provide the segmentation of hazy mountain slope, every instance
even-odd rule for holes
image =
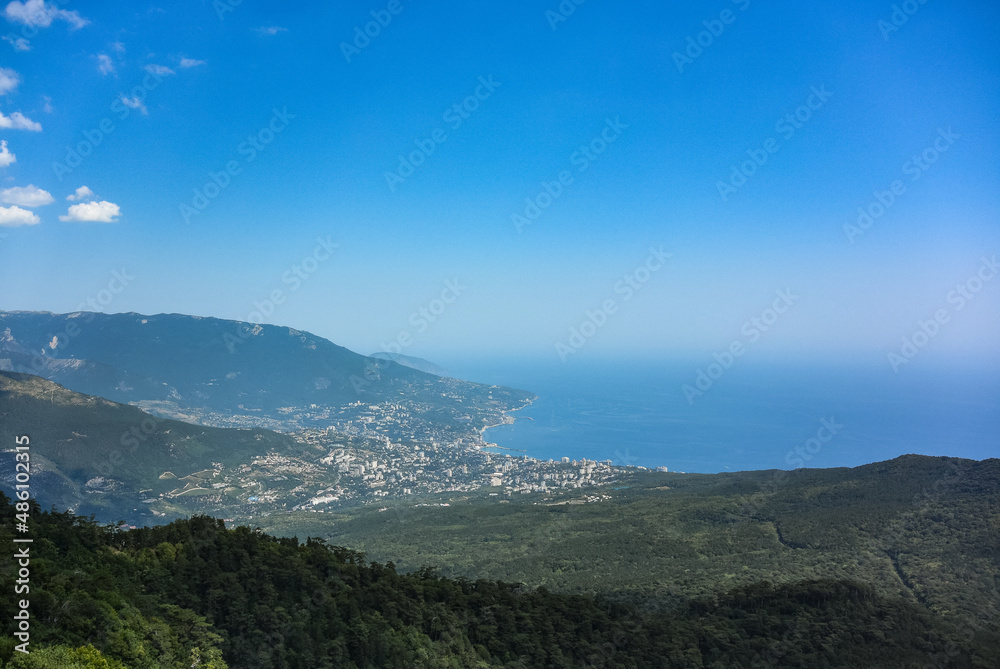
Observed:
[[[185,399],[192,399],[211,407],[225,407],[240,403],[255,407],[274,407],[306,400],[343,401],[357,400],[358,394],[351,385],[352,374],[363,379],[367,358],[313,335],[288,328],[172,314],[155,315],[82,313],[61,315],[35,312],[0,312],[0,328],[10,328],[12,337],[24,348],[56,358],[76,358],[104,364],[121,371],[164,384],[159,398],[168,398],[173,390]],[[385,392],[400,381],[424,380],[416,370],[387,363],[381,371],[381,379],[362,389],[374,396]],[[128,390],[95,380],[97,387],[88,390],[116,400],[136,399]],[[52,349],[53,337],[59,343]]]
[[[370,355],[369,357],[393,361],[405,366],[420,371],[438,376],[448,376],[449,374],[446,369],[434,363],[422,358],[396,353],[382,352],[378,352]]]
[[[434,376],[387,360],[379,360],[360,355],[320,337],[290,328],[171,314],[161,315],[78,313],[60,315],[43,312],[0,312],[0,333],[10,330],[0,342],[0,369],[36,374],[59,382],[68,388],[122,402],[169,401],[181,408],[232,414],[239,412],[286,422],[293,410],[300,410],[300,424],[310,422],[309,410],[325,416],[323,409],[339,410],[353,403],[405,402],[420,421],[454,427],[463,419],[472,431],[497,420],[501,412],[521,406],[533,397],[530,393]]]

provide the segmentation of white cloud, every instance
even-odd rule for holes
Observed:
[[[73,205],[69,207],[67,214],[59,217],[59,221],[86,222],[103,222],[107,223],[116,222],[115,219],[121,215],[120,208],[117,204],[106,201],[89,202]]]
[[[114,73],[115,69],[112,59],[106,54],[97,54],[98,65],[97,67],[99,72],[103,75]]]
[[[119,54],[124,54],[126,50],[125,46],[121,41],[117,41],[111,44],[112,50]]]
[[[137,97],[129,97],[123,94],[120,97],[121,102],[128,107],[134,109],[138,109],[142,114],[147,115],[148,111],[142,100]]]
[[[160,77],[175,74],[174,70],[168,67],[161,65],[154,64],[150,64],[145,66],[145,70],[150,73]]]
[[[0,167],[6,167],[16,162],[16,155],[8,150],[6,139],[5,140],[0,141]]]
[[[51,103],[51,98],[48,96],[43,96],[43,97],[45,103],[43,109],[45,113],[49,114],[53,113],[54,109]]]
[[[2,37],[3,40],[9,42],[14,50],[23,52],[30,50],[30,41],[23,37],[17,38],[7,35]]]
[[[94,196],[93,190],[86,186],[81,186],[72,194],[66,197],[66,200],[71,201],[78,201],[91,198]]]
[[[32,131],[37,132],[41,131],[42,127],[40,123],[33,121],[26,117],[20,112],[13,112],[9,117],[5,116],[0,111],[0,128],[17,129]]]
[[[12,207],[0,207],[0,227],[13,227],[25,225],[34,225],[40,223],[40,218],[32,212],[13,205]]]
[[[15,90],[20,82],[19,76],[13,69],[0,67],[0,95],[8,94]]]
[[[9,3],[3,12],[8,20],[34,27],[49,27],[54,20],[63,20],[70,24],[72,29],[78,29],[88,24],[89,21],[81,17],[78,12],[59,9],[44,0],[29,0],[21,2],[15,0]]]
[[[289,30],[283,27],[277,26],[269,26],[267,27],[262,27],[255,29],[258,34],[264,36],[272,36],[283,32],[287,32]]]
[[[206,61],[182,57],[179,64],[181,68],[189,68],[198,66],[206,64]]]
[[[43,206],[54,202],[54,198],[50,193],[31,184],[25,187],[16,187],[0,190],[0,199],[4,204],[17,205],[28,207],[34,207]]]

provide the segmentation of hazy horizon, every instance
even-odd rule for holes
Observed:
[[[995,57],[997,5],[918,4],[915,13],[894,17],[894,6],[855,2],[820,8],[741,1],[682,6],[582,4],[563,16],[558,5],[438,7],[403,1],[398,5],[355,3],[336,8],[192,2],[124,11],[101,3],[7,6],[0,89],[1,273],[3,308],[68,312],[83,308],[112,312],[181,313],[294,326],[364,354],[388,349],[441,362],[485,351],[559,361],[641,356],[706,358],[741,343],[751,358],[879,361],[933,330],[908,366],[971,360],[995,367],[1000,360],[1000,289],[993,280],[1000,206],[997,115],[1000,64]],[[766,313],[784,291],[794,299],[774,320]],[[747,323],[771,320],[766,331]]]

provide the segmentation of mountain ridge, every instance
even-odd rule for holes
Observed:
[[[406,406],[405,424],[386,419],[383,432],[396,436],[424,435],[433,440],[479,440],[477,429],[502,421],[503,414],[532,400],[534,395],[525,391],[435,376],[391,361],[364,356],[313,334],[287,326],[259,325],[208,317],[167,314],[156,315],[77,312],[66,314],[0,311],[0,332],[8,332],[0,344],[0,369],[43,376],[74,390],[127,403],[149,402],[151,410],[164,415],[195,415],[202,423],[227,427],[236,414],[245,425],[289,430],[354,419],[374,404],[382,415],[391,413],[391,406]]]

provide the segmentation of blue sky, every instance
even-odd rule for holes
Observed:
[[[1000,146],[998,142],[1000,9],[988,2],[906,4],[895,16],[893,3],[845,2],[819,7],[790,2],[609,3],[605,1],[435,4],[403,0],[330,4],[259,2],[100,3],[29,1],[6,5],[0,49],[0,196],[0,308],[68,312],[88,303],[108,312],[176,312],[291,325],[368,354],[396,340],[405,353],[439,359],[490,352],[572,360],[604,356],[708,356],[740,342],[772,356],[864,360],[880,365],[943,309],[945,317],[911,364],[926,360],[1000,363],[1000,280],[989,267],[1000,250]],[[745,325],[772,307],[778,291],[791,291],[795,303],[751,343]],[[879,212],[877,191],[890,206],[860,229],[858,207]]]

